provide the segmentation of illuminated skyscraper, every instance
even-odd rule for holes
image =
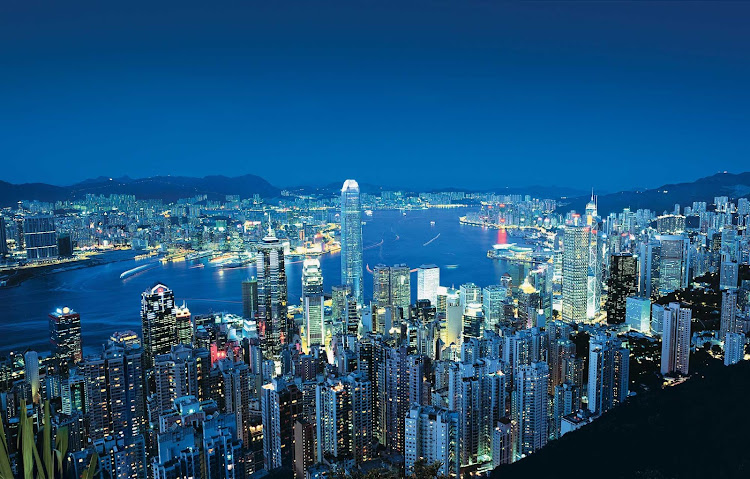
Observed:
[[[565,230],[563,240],[564,248],[562,266],[563,271],[562,284],[562,316],[564,321],[573,322],[579,322],[587,319],[588,270],[589,265],[590,227],[569,226]]]
[[[257,279],[253,277],[242,282],[243,317],[246,319],[254,319],[256,313],[258,308],[258,286]]]
[[[39,354],[35,351],[28,351],[23,354],[24,360],[24,373],[27,386],[29,388],[31,401],[36,404],[41,400],[40,392],[39,361]]]
[[[269,228],[268,235],[263,238],[263,243],[259,245],[256,262],[258,289],[258,331],[261,341],[261,348],[266,359],[279,359],[282,347],[287,343],[290,337],[290,327],[287,315],[287,284],[283,246],[275,235],[273,230]]]
[[[53,216],[30,216],[23,219],[23,230],[24,242],[27,258],[31,260],[55,259],[58,255],[57,235]]]
[[[410,271],[407,265],[403,264],[398,264],[390,268],[390,295],[392,306],[396,312],[400,308],[403,318],[407,317],[411,301],[411,294]]]
[[[518,455],[528,455],[538,450],[546,445],[549,438],[547,413],[548,405],[548,390],[549,370],[546,362],[536,362],[519,367],[516,373],[513,409],[513,418],[518,426],[517,445],[516,450]]]
[[[440,463],[439,474],[449,477],[459,477],[460,473],[459,448],[460,441],[459,432],[459,418],[457,413],[443,408],[430,406],[421,406],[414,404],[405,420],[405,464],[407,472],[411,472],[414,465],[418,459],[424,459],[429,464]]]
[[[376,306],[380,308],[384,308],[391,305],[391,280],[390,267],[383,264],[378,264],[373,269],[373,301]]]
[[[615,337],[604,334],[599,334],[590,338],[589,358],[588,393],[588,407],[591,412],[601,414],[624,401],[628,395],[629,373],[629,350],[622,347],[622,342]]]
[[[177,343],[190,346],[193,342],[193,327],[191,318],[191,314],[187,306],[183,303],[182,307],[176,307],[176,325]]]
[[[440,271],[439,267],[433,264],[419,266],[417,273],[417,279],[418,283],[417,290],[417,300],[426,299],[430,301],[433,306],[437,306],[437,291],[440,284]]]
[[[319,260],[315,259],[305,259],[303,264],[302,283],[305,334],[307,341],[307,347],[309,348],[315,345],[323,345],[323,324],[324,318],[323,299],[323,278]]]
[[[728,333],[724,339],[724,364],[728,366],[729,365],[735,364],[744,359],[744,354],[746,339],[745,335],[740,333]]]
[[[736,318],[737,316],[737,292],[733,290],[724,290],[722,293],[719,339],[723,341],[728,333],[738,333],[737,324]]]
[[[65,363],[72,362],[77,363],[81,361],[82,357],[81,327],[80,322],[80,315],[68,307],[58,309],[49,314],[49,320],[50,338],[52,345],[52,352],[61,363]]]
[[[692,310],[688,308],[682,308],[679,303],[670,303],[668,307],[664,308],[663,317],[663,328],[661,362],[661,374],[675,373],[676,372],[685,375],[689,374],[689,364],[691,337],[691,326]]]
[[[608,290],[606,307],[607,311],[607,322],[610,324],[620,324],[625,322],[626,316],[626,298],[637,295],[638,289],[638,274],[637,261],[636,257],[631,254],[625,253],[620,253],[611,256],[610,267],[610,274],[608,282]]]
[[[680,235],[658,235],[654,237],[660,242],[660,251],[658,279],[658,291],[659,295],[664,295],[687,286],[688,282],[689,268],[689,239]]]
[[[174,292],[162,284],[157,284],[142,293],[141,309],[144,367],[150,368],[156,355],[170,353],[172,346],[177,345],[177,333],[176,308],[174,302]]]
[[[363,306],[364,300],[362,283],[363,267],[362,257],[363,253],[361,212],[359,186],[355,180],[350,179],[345,181],[341,191],[341,211],[340,215],[341,229],[341,282],[349,286],[358,304]]]

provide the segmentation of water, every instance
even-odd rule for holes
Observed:
[[[172,263],[161,265],[122,280],[118,277],[122,272],[144,263],[129,260],[33,278],[14,288],[0,290],[1,324],[0,353],[29,348],[45,351],[49,350],[48,313],[59,307],[68,306],[81,314],[84,347],[88,350],[97,349],[114,331],[131,329],[140,333],[140,293],[160,281],[173,289],[178,305],[185,301],[193,315],[217,311],[241,313],[241,281],[255,273],[254,266],[222,270],[204,259],[205,267],[195,269],[196,262]],[[375,211],[363,227],[365,265],[406,263],[412,268],[431,263],[440,266],[441,284],[447,286],[473,282],[481,286],[498,283],[507,265],[487,258],[486,253],[492,245],[506,240],[504,232],[463,225],[457,219],[467,213],[465,209],[407,211],[405,217],[400,211]],[[340,282],[340,255],[336,253],[320,257],[326,292]],[[296,258],[287,263],[288,285],[290,304],[297,304],[301,293],[302,259]],[[372,295],[372,276],[365,271],[364,285],[366,301]],[[412,276],[412,298],[416,297],[416,272]],[[521,240],[509,237],[508,242]]]

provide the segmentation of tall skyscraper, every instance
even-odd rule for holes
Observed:
[[[150,368],[156,355],[169,353],[172,347],[177,344],[177,333],[176,308],[174,302],[174,292],[162,284],[157,284],[142,293],[141,310],[143,346],[143,362],[145,368]]]
[[[289,321],[287,315],[287,281],[285,267],[284,249],[281,243],[269,226],[269,232],[258,249],[256,262],[258,289],[258,331],[264,356],[267,359],[279,360],[283,346],[291,339]]]
[[[610,265],[610,273],[608,283],[608,290],[606,306],[607,312],[607,322],[610,324],[620,324],[625,322],[626,316],[626,301],[628,297],[635,296],[638,292],[638,274],[637,261],[636,257],[628,253],[619,253],[611,256]]]
[[[689,273],[689,262],[690,246],[689,239],[681,235],[658,235],[654,238],[659,241],[660,245],[659,271],[658,274],[658,295],[664,295],[687,286]]]
[[[39,354],[35,351],[26,351],[23,356],[24,358],[24,371],[25,381],[29,389],[31,402],[38,404],[41,399],[41,388],[39,372]]]
[[[599,334],[590,338],[589,355],[588,400],[588,408],[592,413],[601,414],[624,401],[627,397],[629,390],[629,350],[622,347],[622,341],[606,334]]]
[[[182,344],[190,346],[193,344],[193,337],[194,333],[191,314],[185,303],[180,307],[176,307],[175,311],[176,319],[176,326],[177,344]]]
[[[303,264],[302,283],[304,323],[307,348],[318,345],[323,345],[324,340],[323,333],[324,312],[323,303],[324,299],[323,294],[323,278],[319,260],[315,259],[305,259]]]
[[[549,370],[546,362],[535,362],[530,364],[519,367],[516,373],[513,409],[513,418],[518,426],[517,446],[516,451],[521,456],[530,454],[545,446],[549,438],[547,410],[548,406],[548,390]]]
[[[482,295],[484,316],[487,328],[494,330],[497,325],[504,319],[504,306],[508,296],[508,289],[500,285],[489,285],[483,289]]]
[[[746,339],[745,335],[740,333],[727,333],[724,340],[724,364],[728,366],[729,365],[735,364],[744,359]]]
[[[440,284],[440,271],[439,267],[433,264],[428,264],[419,266],[417,273],[417,279],[418,283],[417,288],[417,300],[426,299],[430,301],[433,306],[437,306],[437,291]]]
[[[410,305],[411,305],[411,292],[410,271],[407,265],[403,264],[397,264],[390,268],[390,295],[392,306],[395,311],[400,311],[396,308],[400,308],[402,318],[407,318]]]
[[[463,316],[463,341],[467,341],[470,338],[481,338],[484,326],[484,315],[481,303],[474,302],[466,304]]]
[[[355,180],[347,179],[343,185],[341,192],[341,211],[340,215],[341,229],[341,283],[349,285],[358,305],[364,305],[364,299],[362,283],[363,269],[363,260],[362,225],[359,186]]]
[[[242,282],[242,293],[243,315],[244,319],[254,319],[258,308],[258,284],[257,280],[255,277],[249,278]]]
[[[689,364],[691,337],[691,327],[692,309],[681,307],[679,303],[671,303],[664,309],[663,318],[662,351],[661,356],[661,374],[678,373],[685,375],[689,374]]]
[[[68,307],[57,309],[49,315],[49,320],[50,338],[52,345],[52,352],[57,359],[62,363],[79,363],[82,359],[82,347],[81,334],[80,315]]]
[[[573,322],[579,322],[587,319],[587,303],[590,231],[590,227],[570,226],[565,229],[563,238],[562,283],[562,316],[564,321]]]
[[[391,306],[391,278],[390,267],[383,264],[378,264],[373,269],[373,303],[379,308],[383,308]]]
[[[626,322],[629,328],[645,334],[651,334],[651,300],[646,297],[631,296],[626,298]]]
[[[263,448],[265,463],[265,470],[270,471],[285,466],[291,467],[293,463],[294,436],[293,431],[294,424],[302,415],[302,408],[303,404],[302,393],[295,384],[288,384],[281,378],[276,378],[261,388],[261,411],[263,430]]]
[[[739,332],[737,329],[736,319],[737,315],[737,291],[733,290],[724,290],[721,294],[721,309],[720,324],[719,339],[723,341],[727,334]]]

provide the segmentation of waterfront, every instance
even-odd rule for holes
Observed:
[[[185,301],[194,315],[214,311],[241,312],[241,281],[255,273],[254,266],[228,269],[218,268],[203,258],[204,267],[196,267],[198,261],[161,264],[121,280],[122,272],[147,263],[128,260],[30,278],[17,287],[0,290],[0,303],[3,307],[2,325],[4,333],[0,339],[0,353],[29,348],[45,351],[49,349],[48,326],[48,313],[59,307],[68,306],[81,314],[84,347],[88,352],[97,349],[113,331],[131,329],[140,333],[140,293],[158,281],[173,289],[178,305]],[[450,286],[472,281],[481,286],[497,283],[506,269],[506,262],[489,260],[486,253],[495,243],[522,242],[522,238],[505,237],[506,232],[459,224],[458,218],[467,213],[468,209],[431,209],[408,211],[405,216],[399,211],[375,211],[372,216],[363,217],[366,223],[363,227],[365,265],[406,263],[411,269],[428,262],[441,267],[441,285]],[[340,281],[340,255],[336,253],[320,256],[326,293]],[[290,304],[297,304],[301,293],[302,258],[293,258],[287,264],[288,287]],[[371,298],[372,276],[364,271],[365,298]],[[412,274],[412,299],[416,296],[416,274]]]

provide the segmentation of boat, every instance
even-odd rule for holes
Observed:
[[[373,215],[373,211],[371,210],[365,210],[365,215],[367,216],[371,216]]]
[[[435,226],[436,222],[434,221],[430,221],[430,225],[433,226]]]
[[[131,269],[124,272],[120,275],[120,279],[124,279],[146,270],[156,266],[155,262],[150,264],[142,265]]]

